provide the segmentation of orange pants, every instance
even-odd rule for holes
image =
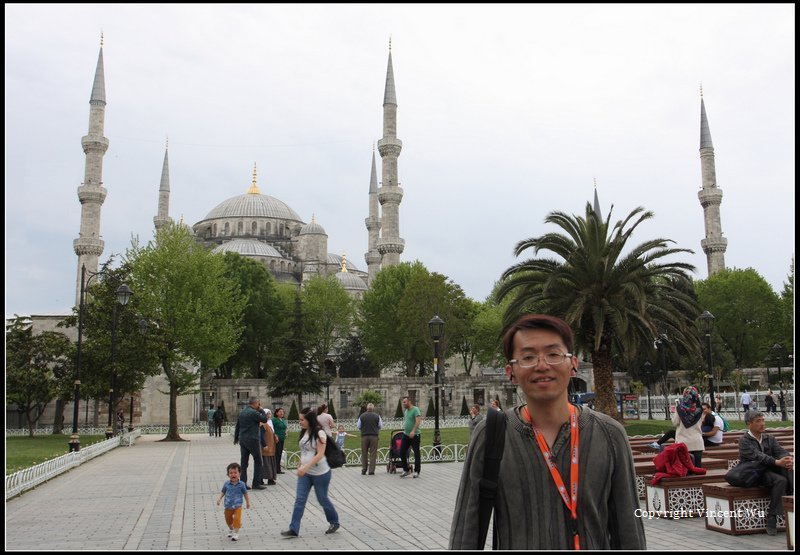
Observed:
[[[232,529],[237,530],[241,528],[241,524],[242,506],[234,509],[225,509],[224,512],[226,524]]]

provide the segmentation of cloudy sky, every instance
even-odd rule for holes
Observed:
[[[89,100],[102,30],[107,98],[105,134],[111,144],[104,159],[103,182],[109,193],[102,208],[101,234],[106,246],[100,261],[129,247],[133,236],[150,241],[166,138],[169,142],[172,217],[194,225],[221,201],[246,192],[256,162],[260,190],[285,202],[308,222],[313,214],[329,235],[329,248],[366,270],[368,191],[373,143],[382,136],[382,104],[390,35],[398,103],[399,179],[405,193],[400,209],[400,234],[407,244],[401,260],[418,260],[462,286],[469,297],[483,301],[504,269],[516,262],[512,249],[519,240],[557,230],[543,221],[553,209],[581,215],[596,183],[604,215],[613,203],[614,222],[640,205],[656,214],[633,235],[634,244],[662,236],[696,252],[680,258],[697,266],[696,279],[707,278],[706,258],[699,246],[705,229],[697,193],[702,184],[699,155],[701,82],[715,151],[717,181],[724,194],[721,210],[727,267],[754,268],[779,292],[786,279],[794,251],[795,155],[795,9],[793,5],[371,5],[5,5],[5,209],[6,315],[67,313],[74,302],[77,260],[72,244],[79,232],[80,206],[76,193],[85,172],[81,138],[88,130]]]

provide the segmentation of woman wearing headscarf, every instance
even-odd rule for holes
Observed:
[[[263,472],[263,477],[267,480],[266,485],[276,485],[276,438],[273,427],[272,418],[272,414],[270,410],[266,409],[265,413],[268,419],[266,423],[260,423],[261,444],[262,448]]]
[[[704,443],[701,429],[703,412],[699,395],[696,387],[690,386],[684,389],[682,398],[677,402],[676,409],[671,416],[672,422],[676,427],[675,443],[685,443],[692,457],[696,467],[701,467],[702,454],[704,450]]]

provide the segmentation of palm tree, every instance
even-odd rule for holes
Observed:
[[[654,215],[640,206],[609,230],[612,207],[605,222],[588,202],[585,217],[554,211],[544,221],[558,225],[567,234],[551,233],[519,242],[515,249],[515,257],[530,248],[536,256],[540,251],[550,251],[561,258],[533,258],[517,263],[504,272],[497,298],[512,298],[504,317],[506,326],[524,312],[540,312],[559,316],[571,326],[575,334],[576,350],[591,353],[598,410],[619,420],[614,392],[612,368],[612,351],[624,354],[637,349],[652,349],[653,338],[664,332],[690,352],[700,351],[694,322],[699,312],[688,273],[695,270],[689,263],[662,261],[667,256],[692,250],[668,247],[672,240],[658,238],[642,243],[623,255],[628,239],[639,224]]]

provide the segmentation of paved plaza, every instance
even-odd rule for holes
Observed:
[[[294,500],[296,479],[293,470],[278,476],[278,485],[250,492],[252,508],[244,511],[240,541],[234,542],[227,538],[222,508],[214,504],[226,477],[226,464],[239,460],[239,447],[233,445],[231,437],[213,438],[203,435],[187,435],[184,442],[160,442],[162,435],[141,436],[134,446],[117,448],[6,502],[6,550],[331,550],[446,550],[457,487],[463,464],[459,463],[423,464],[420,479],[400,479],[398,474],[387,474],[385,466],[377,468],[374,476],[361,476],[360,467],[335,468],[329,493],[340,515],[341,528],[333,535],[324,535],[328,525],[313,493],[309,499],[298,538],[285,539],[278,533],[288,527]],[[735,537],[706,530],[702,518],[644,520],[648,550],[714,551],[721,550],[775,551],[787,549],[785,532],[773,537],[762,534]]]

